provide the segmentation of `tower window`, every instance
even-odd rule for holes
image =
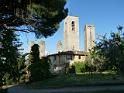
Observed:
[[[72,31],[75,31],[75,23],[76,22],[72,21]]]

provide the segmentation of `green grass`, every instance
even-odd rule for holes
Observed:
[[[108,73],[104,74],[106,73],[103,74],[99,73],[100,74],[96,73],[98,74],[93,73],[95,74],[86,74],[70,75],[60,75],[53,78],[52,78],[38,82],[37,82],[30,84],[26,85],[25,87],[30,88],[47,88],[51,87],[49,88],[60,87],[70,86],[79,85],[95,85],[104,84],[108,84],[123,83],[124,85],[124,77],[120,75],[112,74]]]

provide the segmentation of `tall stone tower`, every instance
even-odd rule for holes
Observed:
[[[88,52],[89,52],[89,50],[93,48],[95,45],[95,29],[94,25],[90,25],[86,24],[84,29],[85,33],[85,51]]]
[[[44,55],[45,57],[45,41],[42,41],[42,40],[38,42],[39,47],[40,57],[41,59]]]
[[[79,18],[75,16],[68,16],[65,18],[64,25],[64,51],[79,51]]]

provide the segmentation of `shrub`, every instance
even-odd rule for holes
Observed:
[[[84,62],[75,62],[74,64],[76,73],[81,73],[86,72],[86,63]]]
[[[75,66],[73,64],[69,69],[69,73],[73,73],[71,74],[76,73],[75,68]]]
[[[31,75],[29,79],[30,81],[31,82],[40,81],[50,77],[51,74],[49,68],[50,70],[50,63],[48,59],[49,58],[44,58],[39,61],[41,62],[32,63],[29,67],[30,75]]]
[[[0,93],[8,93],[8,89],[0,89]]]

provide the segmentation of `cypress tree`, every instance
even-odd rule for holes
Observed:
[[[11,81],[17,81],[18,79],[19,72],[18,69],[18,61],[17,61],[20,56],[20,54],[18,50],[21,45],[21,43],[20,43],[18,38],[17,40],[17,35],[13,32],[15,31],[10,30],[6,29],[8,30],[2,30],[0,33],[0,41],[1,45],[0,52],[0,66],[1,64],[0,68],[1,72],[0,74],[1,76],[0,80],[1,79],[0,81],[4,81],[0,83],[2,84],[3,83],[7,83]]]

